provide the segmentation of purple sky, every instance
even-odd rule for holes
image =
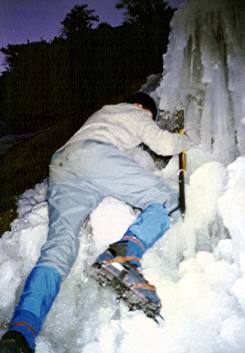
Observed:
[[[77,4],[88,4],[89,9],[95,9],[97,15],[101,16],[101,22],[108,22],[113,26],[117,26],[121,24],[123,19],[123,11],[115,9],[115,5],[119,0],[0,0],[0,47],[7,46],[7,44],[25,43],[28,41],[37,41],[41,39],[49,40],[60,33],[61,26],[60,23],[68,12]],[[167,0],[168,3],[175,6],[186,1],[184,0]],[[0,52],[0,74],[4,69],[3,64],[4,56]]]
[[[188,1],[186,0],[165,0],[171,7],[176,8],[181,7]]]
[[[90,9],[95,9],[97,15],[101,16],[101,22],[107,22],[114,26],[120,25],[122,21],[122,17],[123,11],[115,9],[115,5],[119,0],[45,0],[0,0],[0,47],[5,46],[9,43],[11,44],[20,43],[26,43],[28,39],[31,41],[40,40],[41,36],[44,40],[49,40],[59,33],[61,27],[60,23],[75,4],[88,4]],[[0,54],[0,71],[3,70],[2,64],[4,55]]]

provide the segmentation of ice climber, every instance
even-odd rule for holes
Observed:
[[[136,294],[157,306],[161,305],[154,286],[145,280],[140,270],[140,261],[143,255],[164,233],[169,227],[169,213],[178,203],[178,196],[164,181],[161,177],[155,175],[138,164],[127,152],[131,149],[143,143],[156,153],[163,156],[175,155],[190,147],[191,143],[187,136],[161,130],[155,122],[157,110],[154,100],[144,92],[138,92],[123,103],[105,106],[93,114],[66,144],[56,152],[51,159],[47,199],[49,212],[49,229],[47,241],[42,247],[40,257],[28,277],[7,331],[0,342],[0,353],[29,353],[35,351],[35,339],[41,330],[46,317],[59,291],[61,283],[67,276],[78,254],[79,244],[78,234],[85,219],[105,197],[111,196],[128,204],[142,211],[120,240],[110,245],[108,249],[96,259],[94,267],[99,272],[101,268],[107,280],[126,277],[127,284]]]

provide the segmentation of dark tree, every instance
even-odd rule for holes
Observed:
[[[19,52],[21,47],[21,45],[7,45],[9,46],[0,48],[0,52],[4,54],[5,56],[5,62],[8,68],[11,68],[13,65],[18,59]]]
[[[97,27],[99,29],[109,29],[113,27],[108,23],[106,22],[101,22]]]
[[[69,12],[61,23],[63,27],[61,32],[62,36],[67,38],[69,37],[76,36],[82,34],[85,30],[90,28],[93,26],[94,22],[99,22],[99,16],[95,15],[95,10],[93,10],[89,9],[87,4],[83,4],[85,5],[75,5],[70,12]]]
[[[125,10],[124,15],[124,25],[131,24],[135,24],[143,27],[150,26],[156,27],[162,24],[163,25],[169,22],[173,14],[173,10],[169,8],[167,4],[162,0],[121,0],[116,4],[116,8],[119,9]]]

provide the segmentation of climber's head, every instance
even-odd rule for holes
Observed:
[[[157,108],[154,99],[147,94],[143,92],[138,92],[133,95],[127,98],[125,102],[130,103],[138,106],[146,110],[151,112],[153,120],[156,120],[157,114]]]

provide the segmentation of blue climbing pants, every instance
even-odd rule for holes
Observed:
[[[49,213],[49,229],[47,241],[42,247],[40,256],[35,266],[28,277],[22,294],[11,321],[10,330],[16,330],[23,334],[33,351],[35,347],[35,338],[40,331],[53,302],[59,292],[60,284],[67,276],[76,258],[79,248],[79,241],[78,237],[81,225],[87,217],[105,197],[110,196],[123,201],[143,211],[127,231],[127,236],[134,235],[142,244],[142,253],[149,248],[161,237],[168,227],[169,223],[167,214],[169,210],[175,207],[177,203],[177,196],[160,177],[154,175],[142,167],[129,156],[111,145],[91,140],[79,143],[75,151],[68,146],[56,152],[51,160],[48,192],[47,197]]]

